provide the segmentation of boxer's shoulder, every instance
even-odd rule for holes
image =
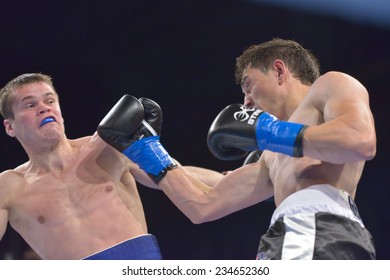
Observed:
[[[78,150],[83,151],[86,149],[90,150],[94,150],[96,151],[103,148],[107,146],[107,144],[99,137],[97,133],[94,133],[96,134],[75,139],[68,139],[70,145],[75,149],[80,149]]]
[[[88,135],[90,136],[86,136],[74,139],[68,139],[69,143],[74,146],[82,146],[90,143],[97,139],[95,135]]]
[[[0,197],[3,202],[8,196],[21,187],[25,185],[25,180],[23,174],[24,173],[17,170],[21,170],[22,167],[17,167],[17,168],[12,170],[12,169],[7,170],[0,173]]]

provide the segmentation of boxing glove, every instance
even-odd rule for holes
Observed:
[[[124,95],[112,108],[99,124],[97,130],[98,134],[103,140],[116,149],[121,152],[127,149],[132,144],[138,140],[134,134],[138,132],[144,118],[144,108],[141,102],[135,97],[128,95]]]
[[[124,154],[128,156],[131,160],[139,165],[157,185],[165,176],[168,171],[177,168],[175,161],[171,158],[169,154],[161,144],[160,141],[160,137],[162,125],[162,111],[159,105],[155,102],[147,98],[142,97],[138,100],[143,104],[145,114],[139,131],[135,133],[135,138],[139,140],[125,150]]]
[[[162,111],[159,105],[155,102],[146,98],[137,99],[126,94],[111,110],[98,126],[98,133],[101,138],[124,154],[131,160],[140,166],[157,185],[162,179],[166,175],[167,171],[177,167],[176,164],[159,142],[162,123]],[[123,135],[119,138],[111,135]],[[134,126],[129,129],[130,122]]]
[[[247,155],[248,151],[259,150],[268,150],[284,154],[295,157],[303,157],[302,146],[302,141],[303,135],[307,127],[306,125],[282,121],[279,120],[274,116],[259,109],[249,108],[241,104],[233,104],[228,106],[220,112],[210,127],[207,139],[208,146],[213,155],[220,159],[225,160],[239,159]]]

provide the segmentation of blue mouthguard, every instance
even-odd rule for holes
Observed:
[[[50,117],[49,117],[47,118],[46,118],[42,121],[40,126],[42,126],[50,122],[54,122],[54,118]]]

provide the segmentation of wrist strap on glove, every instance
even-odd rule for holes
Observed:
[[[125,155],[147,173],[150,178],[157,184],[162,180],[168,171],[177,168],[177,165],[159,141],[160,137],[158,136],[152,136],[150,137],[146,137],[139,140],[123,151]]]
[[[285,154],[294,157],[303,157],[302,141],[304,132],[308,126],[301,124],[281,121],[272,115],[264,112],[259,117],[256,128],[256,133],[258,146],[260,150],[268,150]]]

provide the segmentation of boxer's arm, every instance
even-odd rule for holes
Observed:
[[[350,76],[336,72],[330,72],[320,77],[312,86],[309,93],[314,101],[316,108],[323,113],[325,123],[315,126],[310,126],[305,132],[303,139],[303,155],[336,164],[372,159],[375,155],[376,151],[376,138],[374,120],[369,105],[369,98],[367,90],[356,80]]]
[[[214,187],[224,176],[233,171],[228,171],[220,172],[213,170],[196,166],[190,166],[186,165],[185,167],[184,165],[185,170],[191,175],[205,184],[210,187]],[[254,163],[258,161],[262,152],[260,151],[252,151],[247,157],[244,162],[243,165],[249,164],[250,163]]]
[[[7,186],[6,179],[5,172],[0,174],[0,241],[4,235],[5,234],[8,222],[8,211],[5,206],[4,203],[5,194],[6,184]]]
[[[6,231],[8,220],[8,211],[5,209],[0,209],[0,241],[4,235]]]
[[[192,222],[197,224],[215,220],[265,200],[273,196],[273,186],[269,178],[268,169],[265,165],[264,161],[260,160],[259,162],[241,167],[231,172],[224,176],[211,188],[181,168],[175,170],[171,170],[159,184],[159,185],[170,199]]]
[[[128,166],[131,173],[136,181],[140,184],[146,187],[161,190],[161,187],[154,182],[147,174],[144,170],[142,170],[139,166],[128,159]]]
[[[179,162],[176,161],[177,165],[184,171],[182,172],[187,172],[189,175],[205,184],[209,187],[213,187],[217,182],[221,180],[224,175],[221,173],[213,170],[200,167],[192,166],[181,166]],[[140,169],[138,165],[130,161],[128,162],[129,169],[136,181],[144,186],[152,188],[161,190],[161,187],[152,181],[142,169]]]
[[[223,177],[224,175],[220,172],[215,171],[213,170],[195,166],[184,166],[184,169],[191,175],[205,184],[210,187],[212,187],[218,183]]]

